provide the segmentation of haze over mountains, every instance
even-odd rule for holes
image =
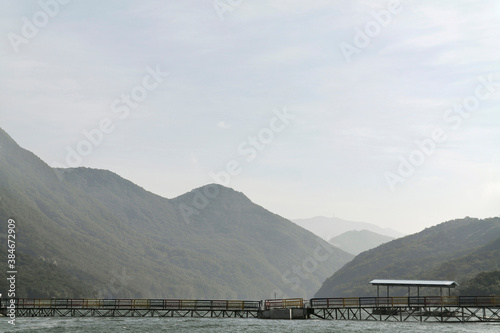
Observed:
[[[329,243],[347,252],[352,254],[357,255],[362,252],[369,250],[394,239],[393,237],[386,236],[375,233],[371,231],[365,230],[351,230],[330,239]]]
[[[404,234],[389,228],[382,228],[371,223],[350,221],[335,217],[330,217],[318,216],[313,218],[301,219],[293,219],[292,221],[298,225],[310,231],[328,241],[332,238],[342,234],[348,231],[357,230],[367,230],[382,235],[388,236],[394,238],[398,238],[404,236]]]
[[[253,203],[243,194],[219,185],[208,185],[172,199],[168,199],[155,195],[109,171],[83,168],[54,170],[30,152],[20,147],[0,128],[0,218],[2,222],[1,247],[6,248],[5,221],[10,218],[16,219],[18,266],[18,297],[115,297],[259,299],[270,297],[274,294],[311,297],[325,279],[354,257],[332,246],[320,238],[289,221]],[[0,288],[5,289],[6,283],[3,278]]]
[[[467,218],[442,223],[418,233],[394,240],[362,253],[327,279],[315,297],[333,297],[376,296],[376,288],[369,285],[369,281],[375,279],[454,280],[461,284],[465,283],[481,273],[500,269],[500,217],[485,219]],[[400,294],[405,295],[407,290],[390,293],[396,295]]]

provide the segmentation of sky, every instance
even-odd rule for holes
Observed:
[[[0,125],[14,140],[53,167],[88,167],[110,170],[155,193],[170,199],[214,181],[244,193],[254,202],[288,219],[328,216],[372,223],[410,234],[445,221],[466,216],[485,218],[500,215],[500,34],[500,3],[496,1],[452,1],[192,0],[100,1],[92,0],[0,1]]]

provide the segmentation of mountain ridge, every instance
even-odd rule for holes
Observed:
[[[273,294],[309,296],[319,287],[324,279],[353,257],[349,254],[330,245],[311,233],[254,203],[242,193],[217,185],[218,195],[210,199],[210,203],[204,206],[193,200],[195,195],[214,188],[214,184],[201,187],[172,199],[167,199],[152,193],[110,171],[86,168],[53,169],[34,154],[22,148],[3,129],[0,133],[0,220],[15,219],[19,239],[17,245],[20,260],[33,257],[33,269],[19,270],[19,281],[36,281],[36,276],[50,276],[51,263],[57,263],[57,271],[62,275],[74,277],[87,293],[86,297],[163,298],[221,298],[225,299],[246,298],[262,299]],[[28,286],[20,284],[17,295],[39,297],[82,297],[82,289],[70,279],[51,285],[51,279],[41,279],[38,290],[28,290]],[[311,269],[299,278],[292,272],[296,266],[303,268],[305,262],[310,263],[318,246],[329,254],[323,261],[315,261]],[[187,224],[181,210],[182,205],[196,208],[197,212]],[[0,243],[6,245],[5,231],[0,237]],[[5,289],[5,281],[0,281],[0,290]]]

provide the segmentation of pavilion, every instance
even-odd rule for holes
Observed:
[[[443,296],[443,288],[448,288],[448,295],[452,294],[450,289],[459,286],[457,282],[453,281],[446,281],[424,280],[393,280],[375,279],[371,281],[370,280],[370,284],[377,286],[377,297],[380,297],[379,290],[380,286],[387,286],[387,297],[389,297],[389,288],[395,286],[404,287],[408,287],[408,296],[411,296],[411,287],[417,287],[417,297],[421,296],[420,295],[420,288],[427,287],[440,288],[440,296]]]

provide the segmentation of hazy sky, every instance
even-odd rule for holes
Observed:
[[[51,166],[85,166],[110,170],[155,193],[171,198],[216,180],[246,194],[253,202],[289,219],[321,215],[368,222],[410,233],[453,218],[498,216],[500,212],[500,1],[380,1],[258,0],[99,1],[13,0],[0,2],[0,125],[22,146],[36,154]]]

